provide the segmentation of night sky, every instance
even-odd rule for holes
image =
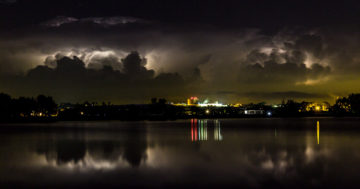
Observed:
[[[265,101],[269,103],[280,103],[282,99],[334,102],[336,97],[360,92],[360,5],[355,1],[277,1],[262,0],[242,1],[195,0],[191,1],[147,0],[102,1],[32,0],[0,0],[0,91],[15,96],[35,96],[39,94],[52,95],[57,102],[110,101],[116,104],[149,102],[151,97],[163,97],[173,102],[185,101],[188,96],[197,96],[201,99],[218,100],[224,103],[241,103]]]

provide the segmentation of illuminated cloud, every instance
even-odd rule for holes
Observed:
[[[76,49],[64,50],[57,51],[52,54],[47,56],[44,62],[44,64],[52,68],[56,68],[56,61],[66,56],[68,57],[72,57],[74,56],[78,57],[84,62],[86,67],[96,69],[100,69],[104,67],[102,66],[109,66],[113,68],[115,70],[122,70],[122,68],[121,59],[126,56],[127,53],[122,51],[116,51],[108,49],[89,49],[84,48],[80,49]]]
[[[115,71],[125,74],[122,60],[129,52],[136,51],[147,60],[142,62],[143,69],[152,71],[153,77],[161,76],[163,78],[171,77],[170,82],[185,80],[188,87],[184,90],[182,85],[174,85],[161,80],[151,96],[171,96],[164,93],[180,94],[170,99],[185,99],[189,96],[202,94],[206,97],[217,98],[223,102],[248,102],[254,96],[238,96],[254,92],[269,94],[290,91],[313,94],[328,94],[345,95],[350,92],[360,92],[360,88],[356,85],[360,68],[360,40],[357,27],[353,27],[353,18],[358,12],[342,11],[343,19],[338,19],[328,11],[324,14],[318,14],[319,7],[332,5],[315,2],[311,2],[311,6],[298,5],[303,9],[292,10],[290,6],[285,10],[277,7],[285,7],[283,3],[265,1],[255,8],[240,6],[236,1],[223,4],[223,9],[214,2],[206,2],[201,8],[204,12],[198,10],[196,3],[180,2],[170,4],[166,1],[156,4],[151,1],[138,3],[128,0],[120,2],[103,2],[41,1],[41,7],[38,2],[22,1],[1,6],[0,28],[0,76],[5,84],[1,86],[0,91],[8,92],[15,96],[30,94],[26,91],[40,91],[43,86],[38,85],[36,90],[23,89],[20,85],[7,87],[18,76],[23,76],[36,67],[45,65],[51,69],[56,69],[57,61],[64,57],[78,57],[84,64],[87,70],[100,70],[111,67]],[[147,91],[147,84],[136,86],[128,86],[130,91]],[[117,93],[117,88],[108,87],[106,94]],[[249,19],[250,12],[256,12],[260,19]],[[282,12],[288,16],[279,18],[273,13]],[[83,85],[83,91],[89,90],[90,85]],[[220,8],[220,15],[210,7]],[[138,98],[140,102],[146,101],[148,97]],[[268,101],[273,98],[269,96],[261,101]],[[51,11],[43,7],[53,7]],[[222,93],[222,91],[231,91],[231,93]],[[306,9],[308,14],[302,14]],[[10,15],[14,19],[8,19]]]
[[[142,21],[141,19],[130,17],[91,17],[87,18],[84,18],[80,20],[83,22],[90,22],[101,25],[106,26],[113,26],[121,24],[125,24],[138,22]]]
[[[111,17],[94,17],[80,18],[61,16],[59,16],[55,18],[42,23],[42,25],[44,25],[48,27],[59,27],[65,24],[76,23],[91,23],[104,26],[112,26],[124,24],[140,22],[143,22],[143,20],[137,18],[131,17],[123,17],[119,16]]]
[[[47,21],[42,24],[49,27],[59,27],[64,24],[73,23],[78,21],[79,19],[72,17],[59,16],[55,18]]]

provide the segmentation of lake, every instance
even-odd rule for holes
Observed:
[[[123,122],[117,121],[89,122],[70,122],[18,124],[0,124],[0,188],[11,187],[81,188],[98,187],[107,187],[182,188],[186,187],[197,188],[252,187],[302,188],[307,187],[322,188],[326,187],[337,188],[355,188],[360,182],[360,118],[250,118],[246,119],[223,119],[164,121]]]

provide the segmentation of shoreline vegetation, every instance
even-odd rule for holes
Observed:
[[[56,104],[51,96],[40,95],[35,98],[22,97],[14,98],[4,93],[0,93],[0,123],[46,122],[67,121],[85,121],[108,120],[130,121],[153,120],[171,120],[196,118],[200,119],[223,118],[246,118],[283,117],[356,117],[360,116],[360,94],[351,94],[347,97],[338,98],[333,106],[326,102],[317,105],[312,102],[297,102],[293,100],[288,100],[276,105],[269,105],[265,103],[238,105],[228,105],[219,107],[213,106],[197,106],[196,104],[179,106],[169,103],[164,99],[152,98],[149,104],[112,105],[111,102],[99,104],[95,102],[90,103],[88,102],[74,104],[68,103]]]

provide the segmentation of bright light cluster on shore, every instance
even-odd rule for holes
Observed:
[[[203,103],[199,102],[199,98],[197,97],[191,97],[187,99],[187,103],[178,103],[174,104],[172,103],[173,105],[178,106],[191,106],[208,107],[226,107],[229,105],[225,105],[216,101],[213,103],[209,103],[209,101],[207,99],[202,102]]]
[[[228,106],[220,103],[216,102],[214,103],[201,103],[197,104],[198,106],[203,107],[211,106],[218,107],[224,107]]]

